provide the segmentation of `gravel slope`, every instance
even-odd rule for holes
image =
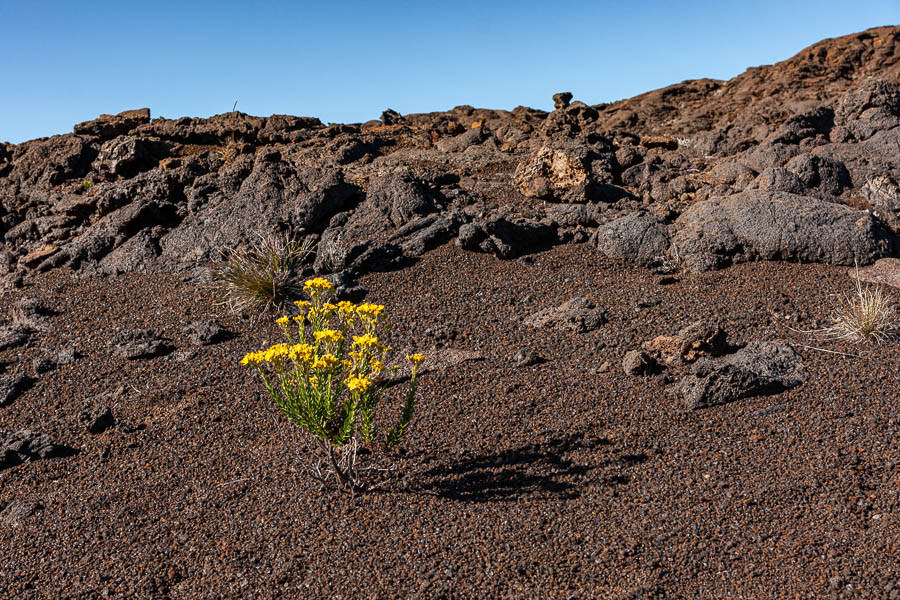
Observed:
[[[406,443],[396,458],[397,478],[385,491],[355,497],[324,491],[303,477],[302,440],[238,363],[241,354],[278,338],[274,324],[253,326],[215,307],[210,290],[166,275],[125,275],[112,279],[77,279],[62,270],[44,274],[23,289],[5,292],[0,315],[6,318],[17,299],[34,297],[56,312],[29,344],[0,351],[7,372],[32,373],[33,358],[73,343],[82,355],[73,363],[37,376],[34,386],[0,410],[0,430],[40,430],[78,453],[0,469],[0,503],[35,501],[41,506],[29,516],[0,520],[0,598],[700,598],[900,598],[900,359],[896,340],[875,348],[828,343],[821,348],[866,356],[855,358],[810,349],[808,337],[790,330],[821,327],[835,294],[853,289],[845,268],[779,263],[747,264],[712,273],[679,276],[675,284],[661,285],[659,276],[611,261],[587,244],[561,246],[516,262],[442,246],[401,271],[364,275],[369,300],[388,304],[395,348],[444,346],[480,352],[484,357],[421,378],[419,408]],[[810,376],[804,385],[777,395],[750,398],[698,411],[686,411],[663,376],[630,377],[620,367],[625,352],[658,335],[669,335],[696,319],[719,319],[733,343],[784,338],[795,343]],[[608,324],[583,334],[525,326],[521,318],[580,295],[607,310]],[[118,328],[155,328],[179,349],[166,357],[130,361],[112,356],[105,345]],[[235,335],[234,339],[198,349],[189,361],[174,359],[191,346],[182,332],[185,323],[213,315]],[[94,436],[78,421],[83,401],[121,387],[125,389],[109,401],[118,424]],[[520,349],[533,349],[545,362],[517,368],[512,356]],[[400,411],[399,390],[387,408]]]

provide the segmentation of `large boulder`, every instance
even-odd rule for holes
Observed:
[[[668,263],[667,253],[670,243],[668,228],[662,220],[645,212],[635,212],[600,226],[597,230],[596,241],[598,249],[607,256],[642,266],[657,267]]]
[[[893,84],[883,79],[870,78],[865,80],[856,88],[845,93],[839,100],[835,114],[835,125],[842,130],[832,135],[833,140],[842,141],[847,134],[858,140],[865,140],[877,132],[897,127],[900,123],[900,90]]]
[[[783,260],[795,262],[814,262],[839,265],[868,264],[879,258],[892,255],[898,248],[897,237],[870,213],[856,210],[846,206],[782,192],[771,193],[763,190],[754,190],[724,198],[715,198],[692,205],[676,221],[673,243],[685,268],[691,271],[702,271],[725,267],[730,264],[755,260]]]

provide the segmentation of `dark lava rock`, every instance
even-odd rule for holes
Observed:
[[[891,82],[877,78],[867,78],[856,88],[845,93],[838,102],[834,120],[836,126],[845,129],[857,140],[864,140],[871,137],[877,132],[900,126],[900,90]]]
[[[553,95],[552,97],[554,104],[554,109],[564,109],[568,107],[574,95],[570,92],[561,92]]]
[[[38,375],[49,372],[57,368],[58,364],[54,357],[45,355],[35,358],[32,362],[32,367],[36,375]]]
[[[79,420],[88,432],[94,434],[98,434],[115,425],[115,420],[111,408],[105,405],[88,405],[84,407],[79,416]]]
[[[10,375],[0,376],[0,407],[10,404],[32,385],[33,381],[21,373]]]
[[[135,329],[122,331],[113,336],[109,344],[112,355],[123,358],[131,359],[149,358],[166,354],[174,350],[174,346],[167,340],[157,335],[152,329]]]
[[[44,508],[42,504],[32,499],[21,498],[17,498],[7,504],[0,501],[0,522],[10,526],[22,526],[26,520]]]
[[[673,242],[685,267],[692,271],[703,271],[752,260],[787,260],[797,262],[816,262],[839,265],[869,264],[878,258],[891,255],[898,246],[897,237],[871,214],[833,203],[781,192],[750,191],[725,198],[699,202],[689,207],[676,221]]]
[[[783,167],[767,167],[757,178],[753,183],[753,188],[774,191],[787,192],[793,194],[802,194],[806,189],[806,187],[797,174]]]
[[[671,244],[667,227],[661,219],[642,212],[630,214],[600,226],[597,231],[596,241],[598,249],[607,256],[625,261],[632,264],[650,267],[663,265],[668,261],[666,254]]]
[[[777,393],[798,386],[806,380],[805,368],[799,355],[788,344],[768,342],[751,342],[736,353],[717,359],[703,358],[694,364],[689,375],[685,376],[675,388],[675,392],[681,396],[687,409],[697,409],[729,402],[746,397]]]
[[[29,332],[17,326],[8,325],[6,326],[0,327],[0,350],[11,348],[24,344],[30,337]]]
[[[188,337],[191,344],[198,346],[209,345],[224,341],[230,338],[233,335],[226,329],[215,319],[211,318],[192,322],[183,329],[183,334]]]
[[[827,200],[827,196],[837,197],[846,189],[852,187],[852,181],[845,165],[839,161],[809,153],[803,153],[793,158],[785,165],[785,169],[796,176],[804,188],[811,190],[815,187]]]
[[[559,306],[543,310],[533,314],[524,320],[525,324],[533,327],[544,328],[553,328],[573,331],[581,333],[596,329],[607,322],[606,311],[598,308],[586,298],[574,298]]]
[[[65,446],[55,445],[47,435],[29,430],[9,431],[0,429],[0,470],[18,465],[22,462],[65,455],[70,451]]]
[[[363,286],[359,285],[352,275],[346,271],[341,271],[324,277],[331,282],[334,286],[335,299],[341,301],[360,302],[368,293],[368,289]]]
[[[367,206],[380,212],[391,220],[394,226],[401,226],[418,216],[427,215],[435,210],[434,202],[428,189],[423,182],[417,180],[405,171],[373,177],[370,181],[366,199]]]
[[[644,351],[636,350],[628,351],[623,360],[623,370],[628,375],[635,376],[650,374],[656,366],[656,362],[653,357]]]
[[[145,108],[121,112],[116,115],[102,115],[97,119],[81,123],[74,126],[74,133],[80,135],[95,136],[106,139],[125,134],[139,126],[150,122],[150,108]]]
[[[555,229],[548,223],[509,214],[500,214],[478,223],[481,233],[477,250],[484,252],[496,254],[500,259],[513,259],[539,250],[556,239]],[[469,244],[461,245],[465,248],[471,248]]]

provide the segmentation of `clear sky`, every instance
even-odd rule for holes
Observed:
[[[0,0],[0,140],[14,142],[71,131],[72,124],[129,108],[150,107],[153,117],[207,116],[230,111],[235,100],[239,111],[262,116],[278,113],[319,117],[324,122],[359,122],[377,118],[388,106],[402,113],[444,110],[460,104],[508,110],[520,104],[548,110],[553,92],[568,90],[588,104],[613,101],[694,77],[730,78],[750,67],[784,60],[815,41],[900,22],[900,0],[662,1],[491,1],[417,2],[332,0],[328,2],[120,1]]]

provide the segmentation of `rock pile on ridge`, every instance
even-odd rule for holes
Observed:
[[[73,133],[19,144],[0,144],[0,275],[12,282],[30,272],[69,267],[87,274],[129,272],[189,272],[201,275],[220,250],[242,246],[260,232],[282,231],[317,243],[316,257],[308,267],[322,274],[391,268],[447,242],[508,260],[551,245],[590,242],[611,257],[662,271],[717,269],[740,261],[777,260],[866,265],[900,251],[900,28],[885,27],[818,43],[779,64],[754,68],[727,82],[706,79],[685,82],[609,105],[590,106],[557,93],[552,113],[521,107],[508,112],[460,106],[446,112],[406,115],[387,110],[379,122],[326,126],[314,118],[286,116],[254,117],[235,112],[206,119],[153,119],[146,108],[76,124]]]

